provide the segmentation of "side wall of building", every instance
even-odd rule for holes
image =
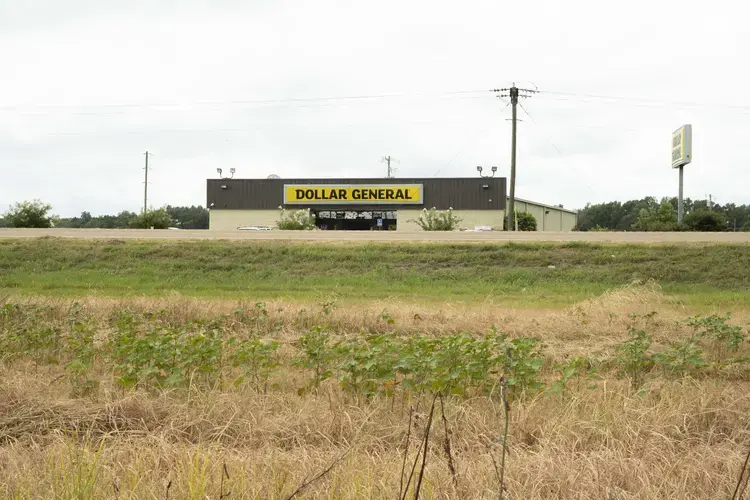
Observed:
[[[550,231],[554,232],[565,231],[571,231],[577,222],[577,214],[542,205],[536,204],[532,202],[518,200],[515,204],[515,210],[518,212],[527,212],[531,214],[537,219],[537,231]]]

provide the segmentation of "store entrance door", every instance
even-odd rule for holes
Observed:
[[[315,212],[316,220],[316,225],[322,230],[347,230],[354,231],[377,230],[396,230],[397,226],[397,212],[377,210],[373,211],[363,210],[320,210]]]

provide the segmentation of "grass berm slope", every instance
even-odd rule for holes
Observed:
[[[206,241],[74,240],[49,238],[0,240],[0,292],[7,294],[37,294],[74,297],[93,294],[109,296],[155,296],[176,292],[188,296],[209,298],[316,299],[335,296],[339,301],[392,298],[426,301],[473,301],[496,297],[515,306],[564,306],[636,280],[656,280],[666,292],[686,304],[698,306],[720,306],[745,305],[750,297],[750,248],[746,245],[718,244],[606,244],[584,243],[428,244],[405,243],[391,244],[356,243],[348,244]]]

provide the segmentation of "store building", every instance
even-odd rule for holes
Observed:
[[[210,211],[210,230],[231,231],[244,227],[274,227],[279,219],[280,207],[289,210],[308,209],[315,215],[318,227],[327,230],[388,230],[411,231],[420,230],[415,221],[420,211],[434,207],[443,210],[451,208],[462,221],[460,226],[467,229],[488,228],[502,231],[507,201],[505,178],[473,178],[372,179],[208,179],[207,184],[207,205]],[[528,211],[536,217],[538,230],[557,231],[571,230],[576,223],[576,212],[560,208],[517,199],[517,211]]]

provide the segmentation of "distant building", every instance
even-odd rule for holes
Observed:
[[[506,178],[435,178],[413,179],[390,178],[368,179],[207,179],[207,205],[210,211],[209,230],[232,231],[242,227],[260,228],[274,226],[279,218],[279,206],[289,210],[308,209],[316,216],[318,228],[330,230],[383,230],[416,231],[420,229],[413,221],[424,208],[451,209],[462,219],[461,227],[466,229],[487,228],[502,230],[507,202]],[[516,212],[530,212],[536,218],[538,231],[571,231],[577,222],[577,212],[556,206],[543,204],[516,198]]]

